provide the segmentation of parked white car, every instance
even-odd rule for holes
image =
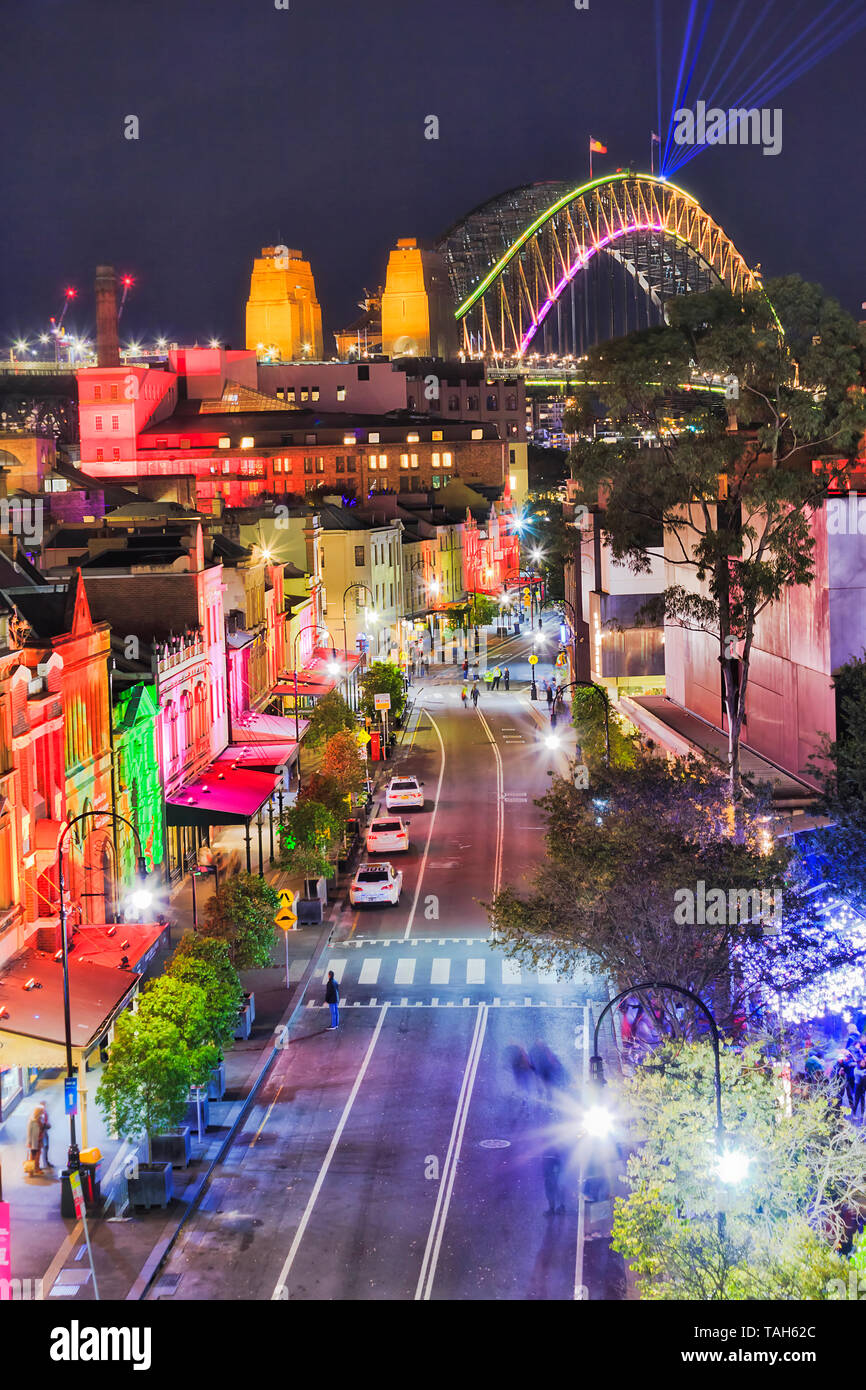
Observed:
[[[385,804],[387,810],[417,808],[422,809],[424,805],[424,797],[423,784],[414,775],[392,776],[385,792]]]
[[[390,853],[407,851],[409,847],[409,837],[406,825],[400,818],[382,816],[375,818],[371,821],[366,834],[366,847],[369,853]]]
[[[373,904],[387,904],[396,905],[400,899],[403,877],[402,872],[394,870],[389,862],[373,863],[361,863],[352,880],[349,890],[349,898],[351,906]]]

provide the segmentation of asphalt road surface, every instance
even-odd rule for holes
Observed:
[[[478,710],[461,707],[458,682],[415,686],[416,703],[394,768],[417,773],[425,782],[426,808],[408,815],[411,842],[403,861],[403,896],[396,908],[345,909],[308,1001],[239,1135],[150,1293],[152,1298],[298,1300],[560,1299],[617,1297],[607,1261],[594,1261],[578,1211],[578,1109],[582,1086],[584,1004],[605,994],[587,972],[564,981],[507,960],[491,946],[485,905],[502,883],[521,885],[543,852],[543,821],[533,802],[547,788],[553,757],[542,741],[543,716],[531,708],[525,689],[482,692]],[[518,1085],[509,1064],[509,1047],[549,1047],[564,1069],[558,1086]],[[329,1032],[323,985],[329,968],[342,985],[341,1026]],[[555,1213],[549,1214],[551,1152],[561,1162]]]

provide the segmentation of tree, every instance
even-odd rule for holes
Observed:
[[[318,800],[300,798],[294,806],[285,811],[279,828],[280,844],[280,863],[292,876],[303,877],[306,883],[320,877],[331,878],[335,871],[331,856],[342,834],[342,823],[336,815]]]
[[[756,901],[748,894],[779,891],[790,851],[767,843],[760,800],[747,809],[742,840],[736,842],[727,833],[730,810],[724,773],[697,759],[661,759],[636,744],[633,766],[596,768],[589,792],[556,777],[548,794],[537,803],[547,816],[547,857],[533,875],[528,896],[507,885],[488,908],[496,941],[509,957],[569,974],[586,968],[587,957],[621,989],[648,979],[674,980],[702,996],[722,1020],[731,1023],[761,979],[741,979],[736,951],[756,936],[755,958],[760,962],[762,943],[772,940],[758,923],[748,925]],[[695,1027],[693,1015],[681,1015],[669,1001],[665,1006],[666,1026],[675,1034]],[[715,909],[702,911],[697,904],[713,901]],[[729,911],[733,891],[736,911]]]
[[[192,1084],[203,1087],[220,1059],[220,1050],[212,1035],[211,1021],[207,996],[202,986],[166,973],[151,982],[142,994],[139,1006],[139,1013],[146,1024],[150,1020],[165,1020],[177,1028],[182,1044],[187,1050]]]
[[[467,606],[469,620],[473,626],[480,627],[494,623],[498,619],[501,610],[498,603],[487,595],[474,592]]]
[[[757,1045],[721,1053],[725,1144],[742,1152],[749,1160],[745,1181],[735,1186],[724,1185],[715,1174],[717,1159],[712,1051],[706,1043],[666,1043],[623,1084],[623,1109],[634,1115],[639,1146],[627,1162],[629,1196],[616,1201],[612,1244],[637,1273],[642,1298],[710,1300],[832,1299],[835,1281],[846,1279],[850,1263],[836,1252],[846,1238],[848,1222],[866,1194],[866,1140],[823,1088],[796,1089],[789,1108],[777,1072]],[[716,1213],[725,1211],[725,1230],[719,1234]]]
[[[206,937],[196,933],[187,933],[181,939],[166,972],[171,977],[199,986],[205,992],[208,1017],[208,1036],[221,1047],[228,1045],[234,1036],[238,1013],[243,1002],[243,989],[237,972],[232,964],[226,941],[213,937]]]
[[[388,694],[392,700],[388,718],[392,721],[401,715],[406,703],[406,694],[404,680],[399,668],[396,664],[386,661],[372,662],[363,675],[360,682],[361,696],[361,707],[364,714],[371,718],[379,718],[374,703],[374,695],[378,693]]]
[[[205,907],[200,931],[204,936],[219,939],[226,943],[232,965],[237,971],[269,965],[275,941],[275,927],[274,918],[279,906],[279,898],[276,892],[264,879],[245,873],[233,876],[223,881]]]
[[[309,718],[309,726],[306,736],[306,743],[313,748],[319,747],[335,734],[354,727],[356,721],[354,713],[339,691],[333,690],[322,697],[317,703]]]
[[[580,753],[585,763],[592,768],[599,767],[606,761],[607,743],[605,728],[605,707],[607,707],[607,727],[609,734],[611,764],[615,766],[634,766],[639,735],[627,733],[617,712],[611,708],[609,696],[603,686],[576,686],[572,694],[572,722],[577,732]]]
[[[666,563],[683,573],[683,583],[668,584],[657,607],[668,623],[710,634],[717,643],[728,726],[728,761],[731,796],[736,804],[741,796],[740,745],[756,620],[789,587],[810,583],[815,571],[811,516],[853,460],[864,422],[864,351],[856,323],[816,287],[790,276],[737,300],[721,287],[704,295],[686,295],[668,304],[670,326],[638,333],[591,350],[586,375],[602,382],[605,410],[623,437],[615,444],[583,439],[572,450],[572,472],[586,505],[603,500],[603,530],[615,558],[640,573],[650,567],[649,551],[665,540]],[[725,377],[732,399],[723,401],[711,390],[696,389],[701,378],[711,387]],[[653,447],[636,447],[639,434]],[[813,472],[812,460],[828,456]]]
[[[343,731],[333,735],[326,744],[320,768],[321,775],[334,783],[343,798],[349,798],[354,794],[360,793],[366,787],[366,772],[356,737],[353,733]]]
[[[143,1016],[140,1010],[136,1014],[125,1012],[118,1017],[108,1060],[96,1096],[97,1103],[121,1136],[133,1139],[147,1138],[147,1163],[151,1158],[151,1141],[154,1135],[165,1133],[179,1125],[186,1110],[189,1089],[193,1081],[192,1059],[177,1025],[166,1018],[154,1014]]]

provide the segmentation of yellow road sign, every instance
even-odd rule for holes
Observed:
[[[283,930],[287,931],[293,928],[297,922],[297,903],[298,893],[285,889],[278,890],[280,905],[275,917],[275,924]]]
[[[529,656],[529,663],[533,666],[538,663],[539,657],[534,653]]]

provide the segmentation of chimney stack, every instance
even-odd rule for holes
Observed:
[[[99,367],[115,367],[120,365],[120,356],[117,326],[117,278],[114,268],[110,266],[97,266],[95,283],[97,328],[97,361]]]

